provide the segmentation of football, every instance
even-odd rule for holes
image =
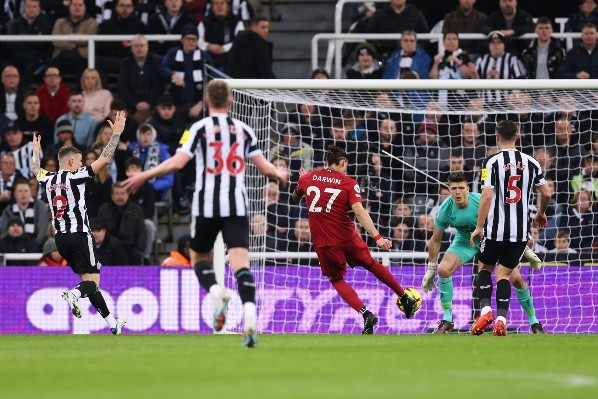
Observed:
[[[411,287],[412,288],[409,288],[405,289],[405,293],[406,293],[415,300],[417,304],[415,312],[416,311],[420,309],[422,303],[422,299],[420,294],[416,289]],[[400,300],[397,296],[396,301],[396,302],[398,306],[401,311],[405,311],[404,310],[400,302]]]

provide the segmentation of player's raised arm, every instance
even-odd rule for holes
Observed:
[[[32,160],[31,165],[33,174],[37,176],[43,170],[40,165],[41,138],[41,135],[34,133],[33,138],[33,143]]]
[[[129,190],[137,190],[144,182],[171,172],[181,170],[192,158],[186,154],[181,152],[176,152],[173,156],[156,166],[134,175],[127,179],[123,183],[125,188]]]
[[[289,176],[289,171],[284,169],[279,168],[266,159],[262,154],[254,156],[250,158],[251,160],[261,173],[265,176],[279,180],[283,183],[287,183]]]
[[[113,131],[111,139],[102,152],[98,158],[91,165],[92,170],[97,173],[111,161],[114,155],[115,150],[117,149],[121,134],[124,130],[126,119],[126,115],[124,111],[118,111],[115,117],[115,122],[108,120],[108,122]]]
[[[377,246],[382,249],[386,250],[390,249],[392,245],[391,241],[387,239],[382,237],[376,228],[368,212],[366,211],[361,202],[355,202],[351,207],[357,218],[359,222],[362,226],[370,235],[376,242]]]

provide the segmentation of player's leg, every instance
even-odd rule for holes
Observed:
[[[366,307],[359,297],[356,291],[344,279],[347,261],[344,249],[340,245],[336,246],[324,247],[315,248],[318,258],[323,276],[327,277],[338,294],[348,305],[361,314],[364,320],[364,327],[362,334],[368,335],[373,333],[373,329],[378,321],[377,317],[370,311]]]
[[[497,316],[493,334],[496,336],[502,336],[506,335],[506,317],[509,309],[511,293],[511,289],[510,278],[513,271],[518,265],[523,255],[524,249],[527,243],[515,243],[505,242],[503,244],[499,264],[496,269],[497,290],[496,291]]]
[[[491,272],[499,258],[500,250],[500,246],[497,242],[484,239],[480,246],[478,273],[475,283],[479,295],[481,311],[480,315],[475,321],[470,331],[474,335],[479,335],[483,334],[485,330],[494,320],[494,315],[490,306],[493,287],[491,277]]]
[[[528,286],[522,276],[520,270],[520,266],[513,270],[510,276],[510,281],[514,287],[518,301],[523,309],[527,314],[530,327],[533,333],[538,334],[542,334],[546,333],[542,325],[536,317],[532,296]]]
[[[434,334],[440,334],[445,333],[453,329],[454,327],[452,311],[452,303],[454,287],[453,285],[452,276],[457,269],[461,266],[463,262],[459,254],[457,246],[453,242],[443,257],[438,268],[438,285],[440,293],[440,300],[443,311],[443,316],[438,326],[434,331]]]
[[[244,320],[244,330],[243,345],[247,347],[255,347],[257,344],[257,313],[255,297],[256,288],[255,283],[250,267],[248,246],[249,248],[249,221],[247,217],[230,217],[225,220],[222,227],[223,239],[228,249],[229,263],[234,273],[237,283],[238,291],[243,304]]]
[[[221,331],[226,321],[226,316],[228,305],[228,296],[225,289],[217,283],[214,270],[212,252],[215,240],[221,228],[221,219],[217,218],[208,219],[200,217],[192,217],[190,232],[191,236],[190,247],[190,261],[193,266],[199,285],[207,291],[212,297],[214,304],[214,314],[213,327],[215,331]]]

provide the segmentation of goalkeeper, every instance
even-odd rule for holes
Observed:
[[[422,282],[422,291],[427,292],[435,288],[434,280],[443,231],[450,226],[454,227],[457,231],[455,238],[446,252],[438,267],[440,299],[444,314],[433,334],[441,334],[452,330],[454,326],[452,314],[453,283],[451,276],[460,266],[472,260],[479,250],[480,243],[476,241],[476,246],[472,248],[469,243],[471,232],[476,228],[480,197],[480,193],[469,193],[469,179],[463,172],[451,173],[448,179],[448,188],[451,195],[441,204],[434,222],[435,226],[433,235],[428,243],[429,259],[428,267]],[[510,281],[514,285],[517,297],[522,307],[527,314],[532,332],[536,334],[546,333],[543,327],[536,317],[530,290],[516,267],[511,275]],[[541,266],[540,259],[528,247],[523,255],[529,260],[532,267],[538,270]],[[488,270],[491,273],[493,268]]]

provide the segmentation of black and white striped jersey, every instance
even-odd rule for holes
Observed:
[[[532,157],[517,150],[505,150],[483,161],[481,174],[482,188],[494,188],[493,196],[485,226],[485,237],[490,240],[499,241],[520,242],[527,241],[530,236],[530,205],[535,187],[546,184],[542,170],[538,162]]]
[[[476,69],[480,79],[511,79],[524,78],[526,73],[524,68],[516,55],[508,52],[498,57],[492,57],[489,53],[484,55],[476,60]],[[500,90],[485,90],[480,93],[482,98],[488,103],[502,101],[506,99],[506,91]]]
[[[6,151],[1,154],[10,153],[14,156],[15,160],[15,168],[20,171],[23,176],[28,178],[32,176],[31,166],[31,162],[33,151],[33,142],[29,142],[12,151]],[[40,159],[43,159],[43,156],[40,151]]]
[[[180,141],[180,147],[176,150],[196,159],[196,181],[191,214],[208,218],[236,216],[248,216],[248,199],[245,184],[245,177],[246,161],[250,158],[262,154],[261,150],[257,147],[258,139],[252,128],[240,121],[232,118],[225,114],[214,114],[195,123],[185,130]]]
[[[53,224],[57,233],[65,233],[90,232],[85,199],[85,183],[95,175],[90,165],[73,171],[60,170],[55,173],[43,170],[37,174],[37,180],[41,183],[45,190],[49,201]]]

